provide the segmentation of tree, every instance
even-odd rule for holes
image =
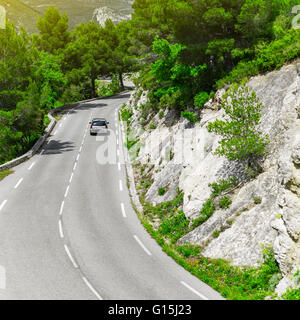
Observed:
[[[40,17],[37,22],[37,26],[40,33],[40,37],[33,37],[41,49],[46,51],[50,53],[54,53],[60,49],[64,49],[70,40],[70,34],[68,30],[69,26],[68,25],[68,17],[66,14],[60,15],[59,10],[54,7],[49,7],[46,11],[44,17]]]
[[[230,161],[239,160],[247,162],[247,165],[256,171],[259,169],[259,165],[258,161],[265,153],[268,140],[267,137],[260,132],[257,127],[261,118],[261,111],[263,107],[256,95],[254,91],[252,91],[245,85],[241,86],[235,85],[225,96],[222,106],[226,114],[226,118],[223,120],[218,120],[208,125],[208,131],[221,135],[222,138],[216,151],[216,154],[227,157]]]
[[[70,82],[76,84],[81,81],[89,81],[89,89],[91,97],[96,97],[96,79],[100,76],[109,75],[110,62],[112,57],[112,51],[107,43],[102,38],[100,26],[93,22],[86,24],[82,23],[75,28],[72,34],[71,41],[67,46],[64,52],[63,70],[65,71]]]

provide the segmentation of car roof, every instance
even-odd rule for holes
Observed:
[[[93,118],[92,121],[106,121],[106,119],[102,118]]]

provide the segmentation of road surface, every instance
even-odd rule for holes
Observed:
[[[37,300],[91,300],[95,299],[122,300],[166,300],[222,299],[219,294],[190,274],[168,257],[144,229],[131,206],[126,180],[126,170],[122,160],[122,150],[120,136],[120,128],[116,117],[118,108],[128,101],[129,93],[114,97],[82,104],[68,112],[57,124],[47,142],[36,156],[15,168],[15,173],[0,181],[0,299]],[[109,137],[89,136],[88,124],[91,117],[105,117],[110,123],[111,133]],[[104,163],[103,156],[113,154],[111,163]],[[109,151],[104,150],[108,144]]]

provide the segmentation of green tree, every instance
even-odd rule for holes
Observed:
[[[265,155],[267,143],[267,137],[260,132],[257,127],[261,118],[261,111],[263,107],[256,95],[254,91],[250,90],[247,86],[241,86],[235,85],[225,96],[222,106],[226,114],[225,120],[217,120],[208,125],[208,131],[213,132],[221,136],[222,138],[216,151],[216,154],[227,157],[230,160],[241,160],[246,162],[248,166],[256,170],[259,170],[259,165],[258,160]]]
[[[81,82],[87,83],[90,97],[96,97],[96,79],[101,76],[109,75],[110,71],[110,63],[112,55],[112,51],[107,43],[103,39],[100,26],[92,22],[86,24],[82,23],[75,28],[72,33],[71,42],[69,43],[64,51],[64,56],[63,69],[70,83],[77,84]]]
[[[40,37],[35,36],[34,38],[38,45],[41,49],[51,53],[55,53],[58,49],[64,49],[70,40],[70,34],[68,30],[69,26],[68,25],[68,17],[66,14],[60,15],[59,10],[52,6],[47,9],[44,17],[40,17],[37,22],[37,26],[40,33]]]

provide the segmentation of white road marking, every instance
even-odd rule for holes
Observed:
[[[103,300],[103,299],[99,294],[93,287],[87,279],[83,276],[82,277],[82,278],[85,283],[89,288],[95,295],[98,299],[99,300]]]
[[[79,154],[80,153],[82,152],[83,144],[82,144],[79,150]]]
[[[67,198],[68,193],[69,191],[70,185],[68,185],[68,186],[65,193],[64,197]]]
[[[28,169],[29,170],[31,170],[35,164],[35,163],[34,161]]]
[[[123,217],[126,218],[127,216],[125,211],[125,207],[123,203],[121,203],[121,208]]]
[[[69,183],[71,184],[74,174],[75,173],[72,173],[70,178]]]
[[[150,256],[152,255],[151,253],[145,246],[141,241],[135,234],[134,237],[135,239],[145,252]]]
[[[21,178],[15,186],[14,188],[17,189],[19,187],[23,180],[23,178]]]
[[[40,155],[44,155],[43,154],[45,151],[45,149],[43,149],[40,154]]]
[[[118,170],[121,171],[121,163],[119,161],[118,166]]]
[[[76,268],[77,270],[78,266],[72,256],[67,245],[64,245],[65,250],[74,267],[75,268]]]
[[[122,180],[119,180],[119,185],[120,191],[123,191],[123,187]]]
[[[6,288],[6,269],[2,266],[0,264],[0,288],[1,290],[5,290]]]
[[[61,128],[62,127],[62,123],[58,126]]]
[[[77,163],[80,157],[80,154],[78,154],[76,159]]]
[[[47,145],[51,143],[50,142],[53,140],[51,138],[49,141],[48,139]]]
[[[63,238],[64,238],[63,229],[62,225],[62,221],[60,219],[59,222],[59,229],[60,237]]]
[[[181,284],[191,291],[195,294],[197,295],[204,300],[209,300],[207,297],[203,295],[193,288],[183,281],[181,281]]]
[[[117,153],[118,158],[120,155],[120,150],[118,148]]]
[[[73,171],[75,171],[77,166],[77,162],[75,162],[73,169]]]
[[[61,205],[60,211],[59,215],[61,216],[63,212],[65,202],[63,201]]]
[[[4,200],[0,206],[0,211],[3,209],[7,202],[7,200]]]
[[[56,130],[53,135],[56,135],[58,131],[59,130]]]

